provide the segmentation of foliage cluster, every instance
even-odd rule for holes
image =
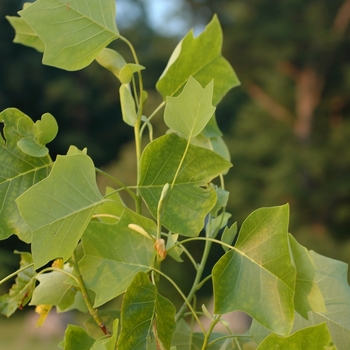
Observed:
[[[8,317],[27,304],[36,306],[41,325],[53,306],[61,313],[75,309],[92,315],[84,328],[68,325],[61,348],[72,349],[242,349],[248,346],[264,350],[275,346],[303,349],[345,349],[350,342],[349,303],[350,290],[346,276],[346,264],[324,257],[301,246],[288,231],[289,205],[258,209],[248,216],[237,234],[237,224],[227,225],[231,216],[226,210],[229,194],[225,187],[224,176],[231,166],[229,154],[215,119],[215,109],[227,92],[240,83],[226,58],[221,55],[222,33],[218,18],[214,16],[203,32],[196,39],[191,31],[178,44],[156,86],[164,101],[149,116],[143,115],[148,93],[143,88],[143,68],[130,41],[121,35],[115,23],[115,0],[104,0],[99,2],[48,0],[38,0],[24,6],[18,17],[7,17],[16,32],[15,42],[29,46],[43,53],[43,64],[70,71],[82,69],[95,60],[114,75],[120,83],[119,95],[124,122],[134,130],[137,168],[137,184],[125,184],[114,178],[115,188],[108,187],[102,195],[96,183],[96,169],[86,150],[71,146],[66,155],[59,155],[53,162],[45,145],[54,139],[58,131],[56,119],[47,112],[35,123],[17,108],[8,108],[0,113],[0,120],[4,125],[0,141],[0,209],[0,238],[5,239],[14,234],[31,245],[31,253],[20,252],[20,269],[1,281],[16,277],[16,281],[8,293],[0,297],[0,312]],[[196,275],[186,296],[176,282],[161,270],[169,258],[181,263],[186,258],[192,263]],[[245,335],[234,334],[226,323],[227,334],[213,332],[222,315],[237,310],[245,311],[254,321]],[[196,305],[196,293],[211,280],[214,292],[214,313]],[[163,296],[160,286],[160,279],[166,279],[183,299],[183,305],[177,310],[171,301]],[[203,275],[213,243],[221,245],[224,252],[207,277]],[[106,47],[115,40],[128,46],[134,60],[130,63],[117,51]],[[204,247],[200,261],[196,261],[186,247],[188,242],[204,241]],[[161,114],[168,131],[163,135],[154,137],[152,123]],[[121,309],[101,312],[96,309],[123,294]],[[133,199],[134,207],[127,207],[119,194],[123,191]],[[210,329],[204,329],[203,320],[206,316],[210,321]],[[201,332],[194,332],[194,322],[201,328]]]

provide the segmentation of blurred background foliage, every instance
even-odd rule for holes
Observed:
[[[224,54],[236,71],[243,85],[229,93],[217,109],[217,118],[230,150],[234,166],[226,178],[226,188],[231,192],[228,208],[233,220],[240,225],[250,212],[260,207],[278,205],[289,202],[291,207],[291,231],[301,243],[318,252],[345,261],[350,262],[350,32],[350,0],[184,0],[151,2],[170,6],[163,23],[172,24],[171,31],[154,22],[155,11],[146,0],[117,0],[118,26],[124,36],[134,44],[141,64],[147,67],[144,73],[145,87],[149,93],[148,110],[159,103],[160,97],[153,88],[163,70],[172,51],[180,38],[192,27],[197,34],[210,20],[214,13],[218,14],[224,33]],[[107,167],[127,180],[134,176],[132,141],[133,130],[122,122],[118,93],[119,85],[114,77],[95,63],[82,71],[68,72],[41,65],[41,55],[33,50],[13,43],[14,32],[4,15],[16,15],[23,2],[19,0],[0,0],[0,77],[0,108],[17,107],[36,121],[44,112],[51,112],[58,121],[60,129],[58,137],[50,146],[52,155],[65,154],[70,144],[87,148],[97,167]],[[117,41],[110,45],[126,57],[130,57],[126,47]],[[8,255],[1,252],[3,272],[14,269],[8,263]],[[18,249],[13,238],[1,243],[1,247],[12,246]]]

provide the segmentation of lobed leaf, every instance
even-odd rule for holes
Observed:
[[[204,225],[204,218],[216,204],[216,190],[208,184],[215,177],[229,168],[231,164],[217,154],[209,150],[191,145],[187,146],[187,141],[175,134],[169,134],[152,141],[145,149],[141,157],[141,173],[139,187],[140,192],[150,211],[157,218],[157,210],[163,187],[167,184],[174,184],[169,193],[166,206],[161,219],[162,224],[171,231],[187,236],[197,236]],[[179,166],[178,176],[175,178]]]
[[[47,178],[33,186],[19,197],[16,201],[22,216],[32,231],[32,249],[35,268],[41,267],[49,261],[59,257],[66,260],[70,257],[97,207],[103,202],[103,198],[98,189],[96,182],[94,165],[90,157],[82,152],[78,153],[73,152],[65,156],[58,156],[50,174]]]
[[[192,77],[190,77],[180,95],[176,97],[167,97],[167,101],[164,114],[164,119],[167,126],[171,129],[181,134],[190,139],[201,133],[213,115],[215,110],[211,103],[213,92],[213,80],[204,88]]]
[[[98,1],[74,0],[38,0],[18,13],[21,16],[45,44],[45,49],[43,59],[43,63],[49,65],[68,70],[78,70],[88,66],[105,47],[112,41],[118,38],[119,34],[115,20],[116,12],[114,0],[102,0]]]
[[[132,223],[138,225],[151,234],[156,235],[156,227],[154,222],[135,213],[126,208],[117,224],[109,224],[101,222],[91,222],[88,226],[82,238],[82,243],[84,250],[84,255],[79,264],[81,273],[88,288],[94,291],[96,295],[95,302],[95,308],[125,292],[135,275],[140,271],[148,272],[153,265],[155,254],[154,244],[151,239],[129,228],[128,225]],[[113,284],[113,288],[109,287]]]
[[[30,253],[24,252],[15,252],[20,255],[20,268],[28,267],[18,273],[16,278],[15,283],[11,288],[8,294],[0,296],[0,313],[8,317],[9,317],[15,312],[17,308],[21,308],[27,304],[31,298],[33,291],[35,288],[35,279],[36,273],[32,265],[33,261]]]
[[[0,133],[0,199],[0,239],[5,239],[15,233],[19,238],[27,243],[31,241],[31,233],[30,229],[19,213],[15,200],[19,196],[32,186],[43,179],[48,175],[51,168],[51,160],[47,153],[43,156],[33,156],[24,152],[18,147],[18,143],[25,138],[29,138],[34,137],[35,124],[29,117],[17,109],[13,108],[8,108],[0,113],[0,122],[4,122],[3,137]]]
[[[296,272],[291,260],[288,243],[288,222],[289,216],[288,205],[278,207],[264,208],[256,210],[247,218],[243,224],[234,248],[225,254],[216,264],[213,269],[213,280],[215,307],[215,313],[222,314],[237,310],[244,311],[265,327],[276,333],[283,335],[289,335],[294,319],[294,295]]]
[[[190,31],[182,40],[175,49],[162,75],[159,79],[156,85],[157,90],[160,92],[165,100],[167,96],[174,96],[178,95],[186,83],[191,75],[204,87],[214,79],[213,105],[216,106],[227,92],[232,88],[239,85],[239,81],[235,73],[227,60],[223,58],[221,54],[222,44],[222,32],[220,24],[216,15],[215,15],[204,31],[195,39],[193,35],[193,31]]]

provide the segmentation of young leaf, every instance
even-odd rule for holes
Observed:
[[[90,349],[93,345],[95,343],[95,339],[89,336],[86,331],[82,328],[74,325],[69,324],[65,332],[64,340],[59,344],[65,350],[80,350]]]
[[[121,313],[121,332],[118,341],[118,350],[141,349],[145,349],[151,335],[155,332],[156,339],[161,342],[162,346],[166,349],[170,349],[172,337],[176,327],[174,319],[175,313],[175,308],[172,303],[157,292],[156,288],[150,281],[148,276],[141,272],[136,275],[128,288],[123,301]]]
[[[45,44],[45,49],[43,59],[43,63],[49,65],[68,70],[79,70],[89,65],[103,49],[112,41],[118,38],[119,34],[116,26],[115,17],[116,13],[114,0],[87,1],[83,0],[72,0],[68,2],[65,0],[41,0],[35,2],[21,11],[19,11],[19,15],[23,18]]]
[[[104,48],[96,57],[95,60],[102,66],[110,71],[119,79],[120,72],[122,68],[126,65],[126,62],[122,56],[116,51],[112,49],[108,48]]]
[[[119,78],[122,84],[127,84],[131,81],[133,74],[142,70],[146,68],[138,64],[128,63],[121,69],[120,73]]]
[[[134,99],[129,89],[128,85],[124,84],[123,83],[120,87],[120,100],[122,112],[122,115],[124,122],[131,126],[134,126],[137,119],[137,117],[135,103]]]
[[[289,240],[292,251],[297,274],[296,277],[296,281],[294,301],[296,311],[305,318],[308,319],[308,311],[322,312],[326,312],[324,300],[321,292],[315,280],[316,270],[312,258],[308,250],[297,242],[293,236],[289,234]]]
[[[31,233],[29,227],[22,218],[15,203],[15,199],[33,185],[46,177],[49,173],[51,166],[51,160],[48,155],[41,157],[33,157],[23,152],[18,146],[18,142],[32,132],[34,125],[33,121],[26,115],[17,109],[13,108],[8,108],[0,113],[0,122],[4,122],[3,137],[0,133],[0,211],[0,239],[5,239],[12,234],[16,234],[22,240],[26,242],[31,242]]]
[[[87,228],[82,238],[82,242],[85,254],[79,264],[81,273],[88,288],[94,291],[96,295],[95,302],[95,308],[114,298],[124,292],[136,274],[140,271],[148,272],[153,265],[155,257],[155,251],[153,241],[147,237],[129,228],[128,225],[131,223],[138,225],[151,234],[156,235],[156,227],[154,222],[131,211],[126,208],[117,224],[110,224],[95,222],[91,222]],[[109,287],[113,284],[113,288]]]
[[[213,92],[213,80],[203,89],[201,85],[192,77],[190,77],[183,90],[179,96],[175,97],[167,97],[167,103],[165,108],[164,117],[165,122],[168,127],[190,139],[196,136],[203,131],[204,128],[214,114],[215,108],[211,104]]]
[[[235,222],[230,228],[226,227],[225,228],[221,238],[221,241],[227,244],[232,245],[232,243],[237,233],[237,222]],[[229,248],[226,246],[222,246],[225,252],[227,252]]]
[[[294,307],[295,269],[292,264],[288,243],[288,222],[289,216],[288,205],[278,207],[264,208],[256,210],[246,219],[241,228],[237,242],[233,249],[226,253],[216,264],[213,269],[213,281],[215,305],[215,313],[222,314],[236,310],[240,310],[247,313],[264,326],[277,334],[288,335],[292,327],[294,319]]]
[[[65,283],[66,278],[67,280],[67,275],[61,272],[57,271],[53,271],[48,273],[43,274],[39,274],[36,278],[40,283],[34,291],[32,299],[29,305],[38,305],[45,304],[50,305],[57,306],[63,311],[65,310],[74,303],[76,294],[78,291],[78,289],[71,285]],[[73,269],[66,264],[64,270],[71,273]]]
[[[48,149],[45,145],[50,142],[56,137],[58,130],[58,126],[56,121],[54,117],[49,113],[45,113],[40,120],[33,124],[32,128],[26,130],[26,137],[22,138],[17,142],[17,146],[25,153],[31,156],[36,157],[43,157],[49,154]]]
[[[195,39],[193,35],[193,31],[190,31],[175,49],[162,75],[159,79],[156,88],[162,95],[165,101],[166,96],[177,96],[191,75],[204,87],[214,79],[213,105],[216,106],[227,92],[232,88],[239,85],[239,81],[235,73],[229,63],[221,56],[222,40],[222,31],[218,19],[215,15],[204,31]]]
[[[186,153],[187,141],[175,134],[168,134],[157,139],[150,143],[145,149],[141,158],[141,174],[139,186],[140,192],[154,218],[157,217],[157,209],[162,190],[166,183],[172,184],[178,168],[183,158],[184,158],[173,187],[168,194],[167,204],[162,216],[162,224],[171,231],[177,233],[187,236],[197,236],[204,225],[204,218],[214,206],[216,202],[216,193],[214,188],[208,184],[215,177],[229,168],[231,164],[215,153],[205,149],[191,145],[190,144]]]
[[[275,334],[269,335],[259,346],[257,350],[285,349],[286,349],[305,350],[303,349],[312,350],[326,349],[329,350],[336,350],[337,348],[333,345],[329,330],[325,322],[320,324],[303,329],[294,333],[288,337],[282,337]]]
[[[75,153],[65,156],[58,156],[50,174],[47,178],[32,187],[19,197],[16,201],[22,216],[32,231],[32,249],[35,268],[40,267],[59,256],[66,261],[71,255],[97,207],[103,202],[103,198],[98,189],[96,182],[94,165],[90,157],[82,153]]]
[[[9,317],[15,312],[17,308],[21,308],[27,304],[31,298],[33,291],[35,287],[36,280],[35,279],[36,273],[33,267],[34,266],[30,266],[33,262],[32,258],[30,253],[22,252],[14,252],[20,255],[21,259],[20,262],[20,268],[29,267],[19,272],[16,278],[15,283],[11,288],[8,294],[0,296],[0,313],[8,317]]]
[[[21,44],[35,49],[40,52],[44,52],[45,46],[43,42],[37,35],[24,19],[16,16],[6,16],[6,18],[14,29],[16,34],[13,42]]]

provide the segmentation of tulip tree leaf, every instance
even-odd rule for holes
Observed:
[[[302,350],[306,349],[311,350],[317,350],[321,349],[336,350],[336,347],[333,345],[330,333],[326,323],[321,323],[321,324],[303,329],[294,333],[288,337],[282,337],[278,335],[274,334],[269,335],[259,346],[256,350],[286,349]]]
[[[288,241],[288,228],[289,214],[288,205],[278,207],[262,208],[254,211],[243,223],[235,246],[220,259],[213,268],[213,278],[215,309],[215,313],[222,314],[237,310],[244,311],[265,327],[278,334],[289,335],[294,319],[294,294],[296,273],[290,256]]]
[[[91,349],[91,348],[95,342],[95,339],[90,336],[83,328],[73,325],[69,324],[66,329],[64,339],[59,345],[66,350],[82,350]]]
[[[195,39],[191,30],[182,40],[175,49],[169,60],[167,67],[158,81],[156,87],[165,100],[167,96],[174,96],[178,95],[191,75],[203,86],[206,86],[214,79],[213,103],[215,107],[227,92],[232,88],[239,85],[239,81],[235,73],[227,60],[223,58],[221,54],[222,44],[222,30],[218,19],[215,15],[204,31]]]
[[[324,300],[321,292],[315,280],[316,272],[312,257],[307,249],[299,244],[292,235],[289,235],[289,239],[297,272],[294,302],[296,311],[305,318],[308,319],[308,311],[326,312]]]
[[[172,303],[157,292],[155,285],[151,283],[148,276],[144,273],[140,272],[134,278],[127,290],[123,301],[121,313],[121,332],[118,341],[118,349],[122,350],[135,349],[146,349],[150,338],[155,328],[157,333],[157,340],[160,341],[165,349],[170,349],[172,337],[176,328],[176,324],[174,318],[176,310]]]
[[[154,248],[154,244],[151,239],[129,228],[128,225],[133,224],[138,225],[151,234],[156,236],[156,227],[154,222],[127,209],[123,213],[117,224],[109,224],[101,222],[91,222],[87,228],[82,238],[82,242],[84,250],[84,255],[79,264],[81,272],[87,287],[95,292],[96,296],[95,301],[95,308],[114,298],[124,292],[136,274],[140,271],[148,272],[153,265],[156,252]],[[113,288],[109,287],[113,284]]]
[[[137,119],[137,116],[135,102],[129,89],[129,86],[126,84],[122,84],[120,87],[120,100],[122,112],[122,115],[124,122],[133,127]]]
[[[348,271],[347,273],[348,265],[347,264],[318,254],[310,250],[310,254],[314,262],[316,273],[315,280],[322,293],[324,299],[327,312],[322,312],[310,311],[308,315],[309,321],[297,315],[295,320],[294,329],[297,330],[311,325],[315,325],[326,322],[331,334],[335,346],[340,350],[346,350],[350,342],[350,287],[347,281]]]
[[[8,317],[12,315],[16,310],[17,308],[21,308],[28,303],[32,296],[33,291],[35,288],[36,281],[35,279],[36,273],[32,265],[33,261],[30,253],[24,252],[15,252],[21,256],[20,264],[20,268],[28,267],[18,273],[16,278],[15,283],[11,288],[8,294],[0,295],[0,313]]]
[[[114,0],[87,1],[83,0],[41,0],[35,2],[21,11],[19,11],[19,15],[23,18],[38,36],[45,43],[45,49],[43,57],[43,63],[49,65],[68,70],[79,70],[89,65],[103,49],[112,41],[118,38],[119,34],[115,21],[116,10]]]
[[[187,141],[175,134],[169,134],[152,141],[145,149],[141,158],[141,176],[139,186],[140,192],[152,215],[157,216],[158,203],[165,183],[172,184],[180,163],[181,167],[175,180],[174,185],[168,196],[166,205],[161,220],[162,224],[171,231],[187,236],[197,236],[204,225],[204,218],[216,204],[216,192],[214,187],[209,184],[212,179],[229,168],[231,164],[217,154],[209,150],[191,145],[190,144],[186,153]]]
[[[6,16],[6,18],[14,29],[16,34],[13,42],[21,44],[35,49],[40,52],[44,52],[45,48],[45,44],[37,35],[24,19],[20,17],[14,16]]]
[[[17,109],[13,108],[8,108],[0,113],[0,122],[4,122],[3,137],[0,133],[0,199],[0,239],[5,239],[12,234],[16,234],[20,239],[26,242],[31,242],[31,233],[30,229],[21,216],[15,203],[15,199],[33,185],[46,177],[49,173],[51,166],[51,160],[49,155],[39,156],[32,156],[24,152],[18,147],[18,143],[25,138],[30,136],[33,137],[34,123],[29,117]]]
[[[126,62],[122,56],[116,51],[112,49],[108,48],[104,48],[96,57],[95,60],[103,67],[109,70],[110,71],[119,79],[121,69],[126,65]]]
[[[58,156],[50,174],[47,178],[33,186],[16,200],[21,214],[32,231],[32,249],[35,268],[41,267],[49,261],[59,257],[66,261],[71,255],[97,207],[104,201],[97,187],[95,176],[95,169],[91,158],[82,152],[63,156]]]
[[[215,110],[211,103],[213,91],[213,80],[204,88],[192,77],[190,77],[183,90],[179,96],[175,97],[167,97],[167,103],[165,109],[164,119],[167,126],[177,132],[183,135],[187,138],[191,138],[196,136],[201,133],[213,115]]]

